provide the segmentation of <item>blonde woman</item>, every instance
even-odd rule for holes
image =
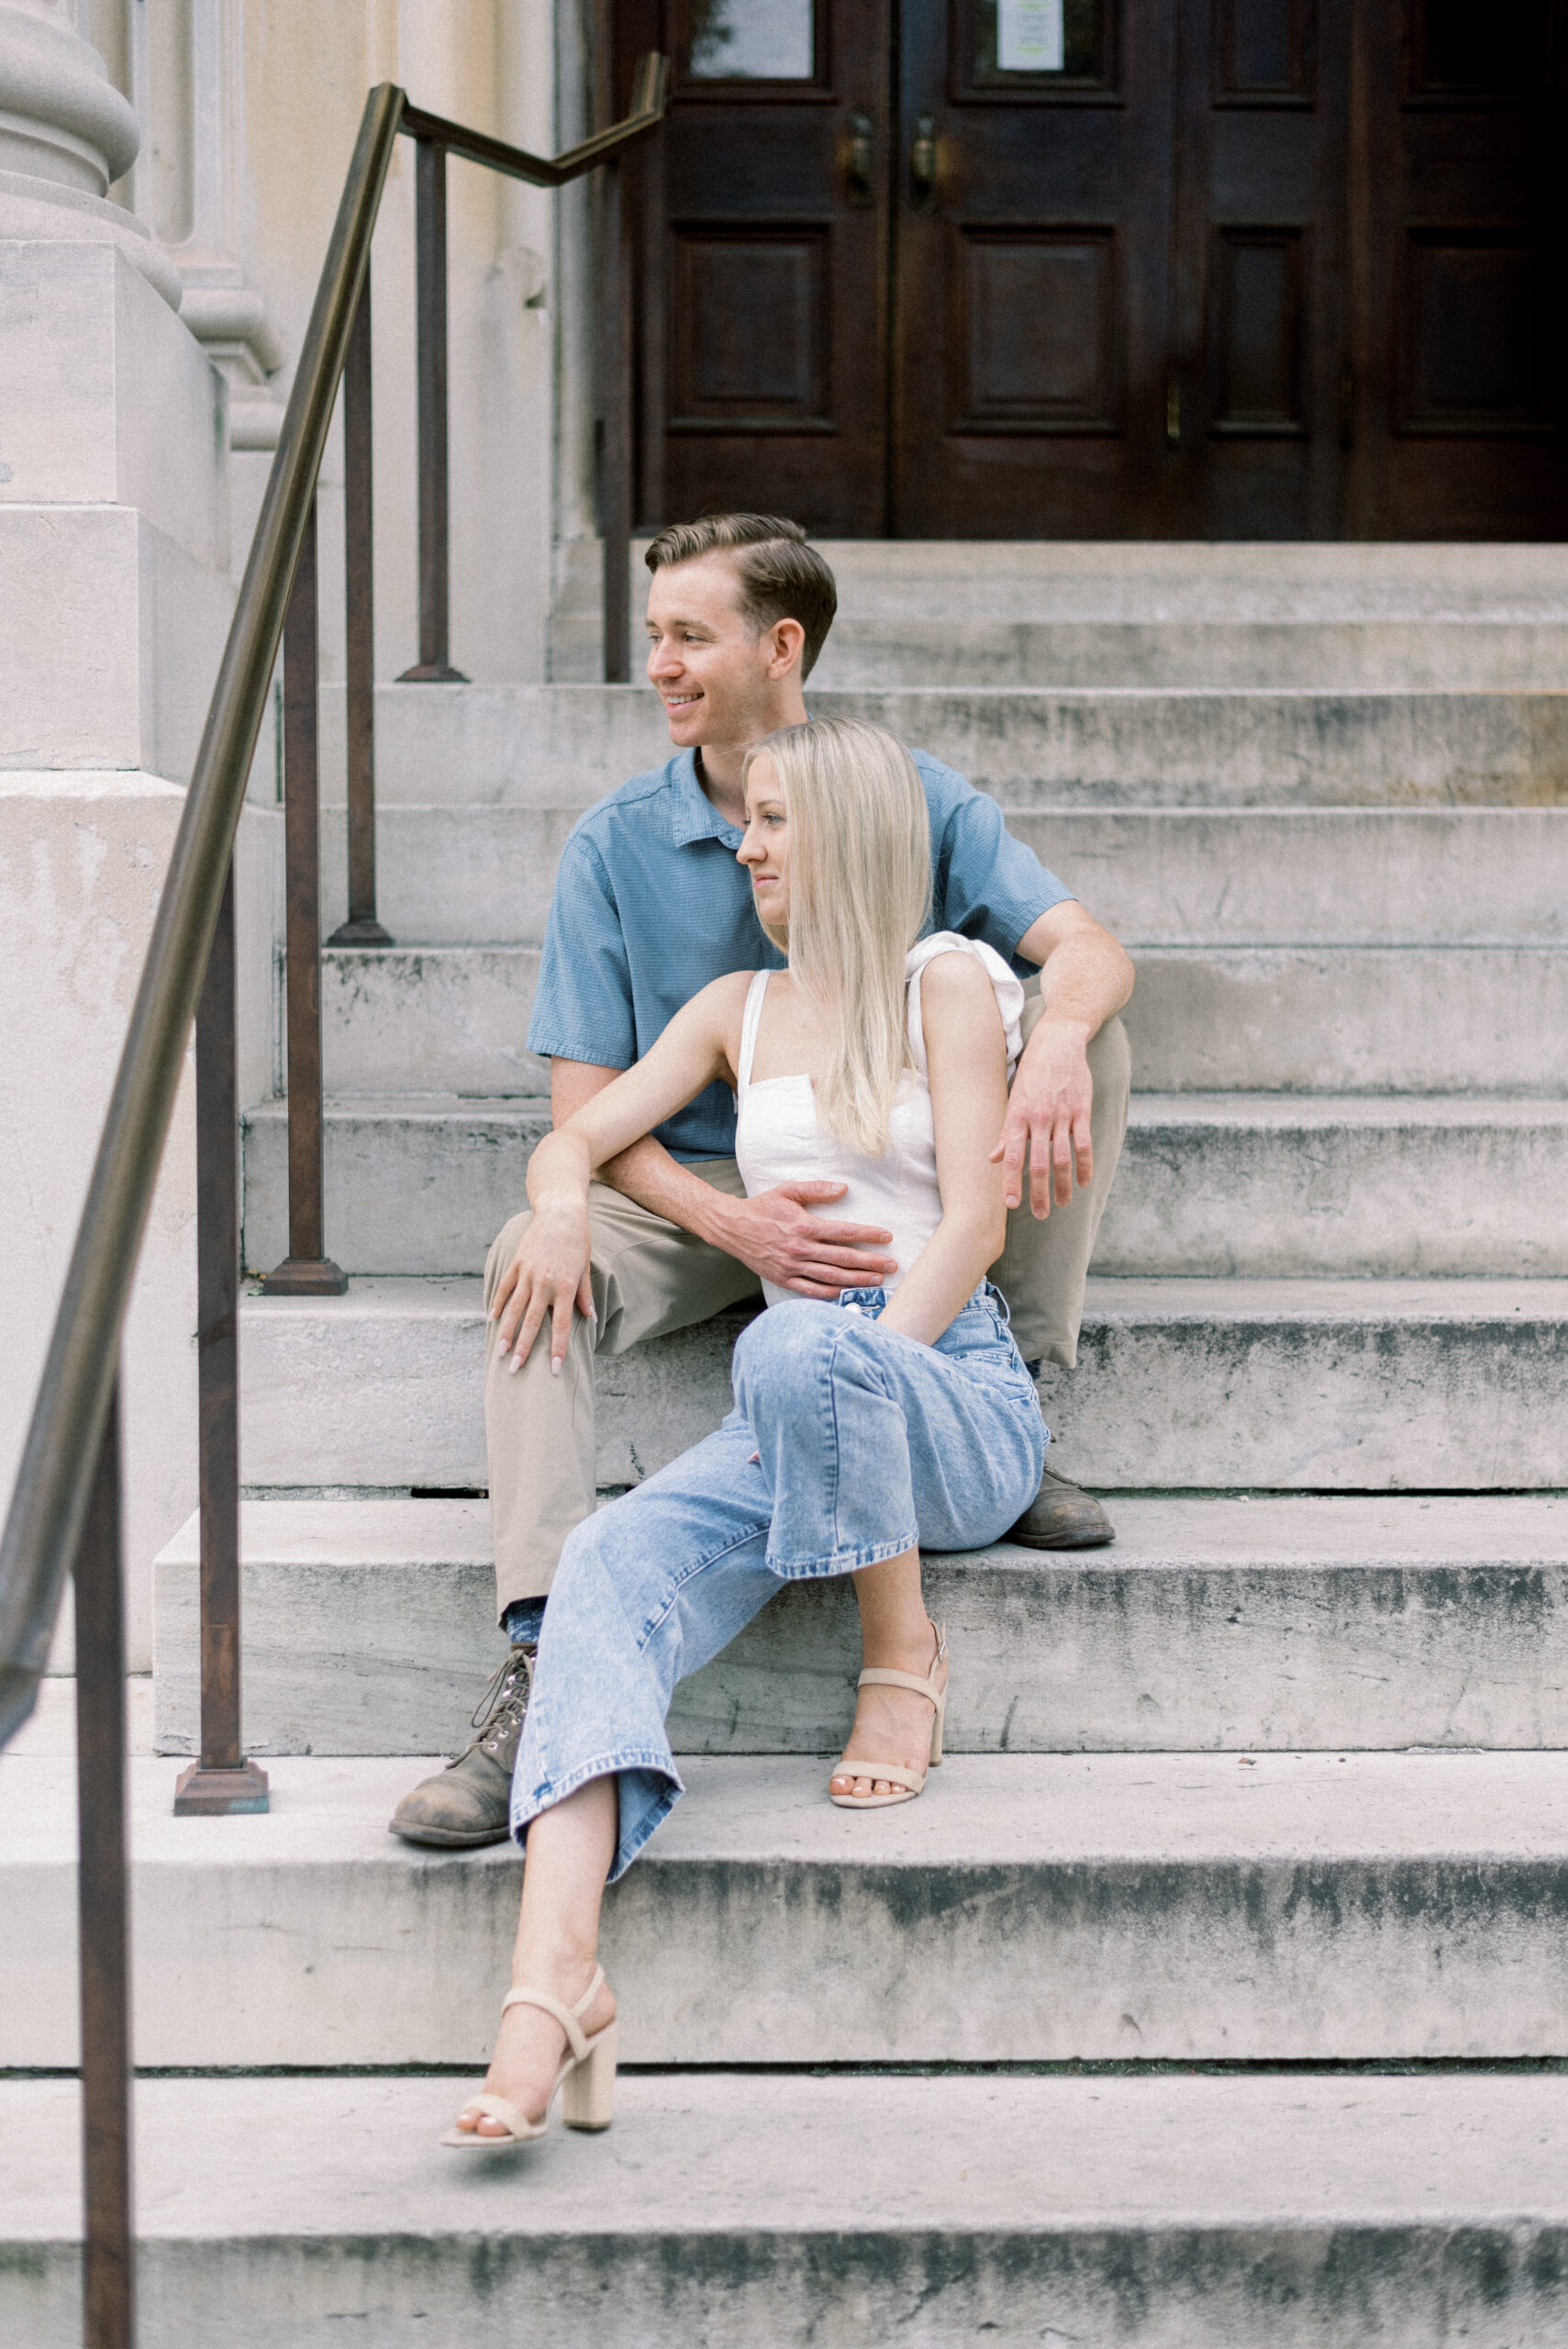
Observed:
[[[719,1431],[572,1533],[550,1593],[512,1795],[512,1829],[528,1852],[513,1979],[485,2087],[442,2142],[468,2149],[539,2136],[556,2087],[564,2084],[568,2125],[606,2126],[615,2064],[615,2002],[595,1957],[602,1890],[628,1866],[682,1792],[663,1724],[674,1685],[717,1654],[789,1579],[854,1575],[866,1663],[849,1749],[828,1785],[834,1803],[862,1809],[914,1799],[940,1753],[948,1656],[922,1601],[918,1545],[962,1550],[999,1538],[1038,1490],[1047,1441],[1033,1385],[984,1273],[1000,1252],[1018,1186],[1000,1163],[1008,1076],[1020,1047],[1021,985],[992,949],[947,932],[921,940],[930,896],[929,810],[913,761],[891,737],[868,724],[828,720],[783,730],[750,754],[744,776],[748,820],[740,850],[764,930],[789,956],[784,972],[738,973],[709,985],[673,1019],[650,1052],[537,1148],[528,1175],[533,1219],[494,1306],[516,1364],[543,1342],[559,1372],[576,1311],[592,1312],[588,1197],[592,1174],[718,1079],[739,1096],[738,1159],[749,1193],[799,1176],[845,1181],[844,1215],[893,1230],[897,1272],[830,1305],[775,1291],[734,1353],[735,1408]]]

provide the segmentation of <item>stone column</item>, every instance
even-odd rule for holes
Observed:
[[[181,276],[139,218],[106,198],[107,187],[129,168],[140,146],[137,118],[129,104],[109,83],[102,60],[78,31],[69,0],[0,0],[0,239],[106,243],[116,247],[172,308],[180,307]]]
[[[225,384],[177,315],[182,281],[139,219],[105,195],[137,153],[138,123],[61,0],[0,0],[0,1281],[6,1339],[0,1350],[0,1510],[6,1506],[230,608]],[[145,1244],[126,1338],[127,1534],[131,1664],[149,1662],[150,1560],[195,1505],[195,1411],[193,1112],[186,1076]],[[242,1098],[272,1090],[270,984],[277,812],[248,809],[239,880],[244,908]]]

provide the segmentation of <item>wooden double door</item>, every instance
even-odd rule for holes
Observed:
[[[616,65],[622,90],[636,54],[659,46],[675,61],[670,119],[629,177],[637,344],[636,507],[643,525],[738,506],[789,512],[823,535],[916,537],[1556,538],[1568,527],[1562,314],[1565,273],[1558,0],[616,0]]]

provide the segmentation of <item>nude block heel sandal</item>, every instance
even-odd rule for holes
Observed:
[[[491,2137],[455,2126],[438,2141],[443,2146],[462,2150],[497,2149],[539,2138],[547,2133],[550,2105],[557,2090],[563,2090],[562,2117],[566,2126],[584,2132],[603,2131],[611,2124],[618,2028],[614,2021],[590,2038],[581,2029],[581,2020],[605,1982],[603,1968],[595,1965],[594,1976],[581,1998],[570,2009],[549,1993],[524,1985],[513,1988],[503,2001],[502,2013],[516,2005],[531,2005],[555,2017],[567,2033],[568,2052],[551,2088],[543,2118],[530,2121],[511,2100],[487,2091],[474,2097],[462,2110],[499,2121],[508,2133]]]
[[[907,1688],[930,1699],[934,1708],[929,1765],[916,1772],[896,1765],[872,1763],[849,1756],[840,1762],[831,1774],[833,1777],[847,1776],[891,1782],[898,1791],[864,1796],[829,1791],[830,1801],[838,1807],[858,1809],[886,1807],[912,1800],[923,1791],[929,1768],[942,1763],[946,1689],[939,1689],[932,1679],[889,1668],[870,1667],[860,1673],[856,1689],[868,1686],[891,1686]],[[940,1629],[932,1672],[948,1653],[944,1627]]]

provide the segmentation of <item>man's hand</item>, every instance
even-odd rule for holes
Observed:
[[[550,1369],[560,1375],[570,1338],[573,1306],[588,1319],[595,1319],[590,1279],[591,1237],[586,1206],[570,1202],[539,1207],[498,1284],[490,1316],[498,1320],[500,1351],[512,1350],[511,1371],[521,1369],[547,1317],[550,1322]]]
[[[784,1184],[747,1199],[716,1193],[709,1213],[717,1244],[769,1282],[805,1297],[833,1301],[844,1287],[873,1286],[897,1267],[896,1260],[884,1252],[892,1238],[891,1231],[811,1214],[810,1209],[842,1196],[848,1186],[842,1183],[806,1181]]]
[[[1005,1169],[1005,1197],[1009,1210],[1021,1203],[1024,1158],[1029,1152],[1030,1207],[1037,1219],[1048,1218],[1052,1201],[1064,1209],[1073,1200],[1074,1173],[1079,1186],[1088,1186],[1093,1176],[1091,1126],[1093,1083],[1085,1053],[1092,1030],[1082,1023],[1054,1021],[1043,1017],[1034,1028],[1015,1077],[1002,1136],[991,1154],[991,1163],[1002,1162]]]

